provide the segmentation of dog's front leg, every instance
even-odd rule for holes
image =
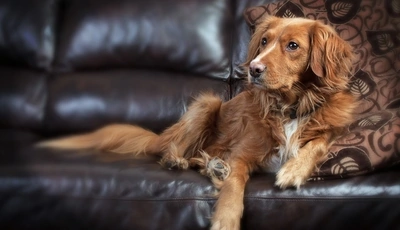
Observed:
[[[217,202],[215,207],[215,211],[212,219],[212,223],[211,230],[240,230],[240,222],[243,212],[244,207],[243,203],[245,186],[249,178],[249,166],[243,161],[239,159],[234,159],[229,162],[232,171],[228,178],[224,182],[221,188]]]
[[[328,138],[328,134],[323,134],[320,138],[310,141],[300,149],[297,156],[293,157],[287,161],[277,173],[276,185],[283,189],[289,187],[294,187],[298,188],[305,183],[312,173],[321,157],[327,153],[329,145]]]

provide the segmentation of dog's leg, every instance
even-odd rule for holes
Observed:
[[[303,147],[298,151],[298,156],[290,159],[286,162],[278,172],[277,175],[276,185],[283,189],[289,187],[294,187],[298,188],[305,183],[312,173],[315,168],[318,161],[322,157],[328,152],[329,145],[328,138],[329,135],[323,134],[320,138],[313,140],[309,142]]]
[[[211,230],[240,230],[240,222],[243,212],[244,207],[243,203],[245,186],[249,178],[249,167],[246,162],[240,159],[232,159],[229,163],[232,169],[230,174],[223,183],[221,188],[217,202],[215,208],[215,212],[212,218],[212,223]]]
[[[202,149],[207,140],[213,132],[222,102],[219,97],[211,94],[203,94],[196,98],[196,100],[189,106],[188,110],[176,124],[172,126],[160,135],[161,140],[161,144],[163,146],[163,157],[160,162],[163,167],[170,168],[176,168],[185,169],[189,166],[187,159],[199,154],[198,152]]]

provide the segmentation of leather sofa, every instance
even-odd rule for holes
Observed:
[[[153,157],[137,159],[127,155],[116,155],[92,151],[61,151],[34,148],[34,144],[43,139],[89,131],[111,123],[125,123],[138,124],[158,133],[179,119],[194,96],[203,91],[214,91],[227,101],[240,91],[245,83],[238,67],[245,58],[251,32],[242,16],[246,8],[270,2],[253,0],[113,0],[43,0],[39,1],[0,0],[0,229],[135,229],[192,230],[209,228],[216,192],[209,180],[194,170],[180,171],[164,170]],[[394,166],[363,175],[340,179],[309,182],[301,188],[282,190],[274,186],[275,174],[261,173],[252,176],[245,190],[245,207],[241,229],[400,229],[400,166]]]

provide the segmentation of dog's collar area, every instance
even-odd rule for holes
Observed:
[[[304,117],[310,115],[316,111],[321,106],[316,106],[313,110],[307,111],[306,113],[300,114],[298,117],[297,112],[297,108],[291,108],[289,111],[289,115],[290,119],[295,119],[299,117]]]
[[[291,109],[289,115],[290,119],[296,119],[297,117],[297,110],[295,109]]]

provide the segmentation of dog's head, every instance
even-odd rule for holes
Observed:
[[[340,38],[332,28],[317,21],[303,18],[279,18],[270,16],[263,19],[256,27],[249,45],[248,56],[244,65],[248,70],[248,74],[249,82],[262,88],[275,90],[286,91],[291,90],[294,85],[299,83],[303,84],[306,82],[319,81],[312,83],[319,86],[342,90],[347,87],[348,80],[351,73],[352,55],[352,51],[351,46]]]

